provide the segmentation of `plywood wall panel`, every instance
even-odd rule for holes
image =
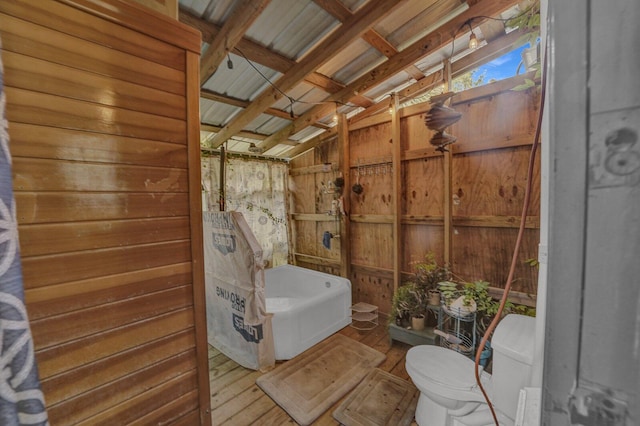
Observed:
[[[289,188],[292,199],[293,208],[295,213],[316,213],[316,200],[318,192],[316,187],[314,174],[306,174],[293,177],[289,177],[292,183]]]
[[[409,225],[405,224],[402,229],[403,251],[402,256],[403,260],[402,267],[403,272],[415,273],[415,267],[414,263],[424,261],[425,257],[428,253],[433,253],[439,264],[444,264],[443,256],[444,242],[444,232],[442,226],[416,225]]]
[[[393,269],[393,259],[391,251],[393,246],[392,225],[388,224],[352,223],[351,228],[351,254],[352,262],[357,265],[368,266],[390,269]]]
[[[357,271],[353,271],[351,278],[354,303],[361,302],[369,303],[378,306],[380,312],[387,313],[391,312],[391,303],[393,292],[393,279],[383,277],[374,274]]]
[[[316,230],[317,226],[315,221],[295,221],[296,231],[295,233],[296,237],[296,252],[310,255],[317,256],[321,248],[322,240],[318,240]]]
[[[391,156],[392,149],[391,138],[391,122],[386,122],[377,126],[369,127],[353,131],[349,133],[349,140],[351,163],[352,167],[356,165],[359,159],[362,164],[377,158],[383,158],[388,157],[389,161]]]
[[[472,150],[476,146],[489,146],[494,149],[509,145],[509,141],[522,138],[527,138],[531,144],[534,135],[539,107],[539,90],[536,88],[525,91],[502,91],[484,97],[461,103],[456,103],[454,98],[453,108],[462,114],[461,120],[450,128],[450,133],[458,138],[454,149],[460,151]]]
[[[444,181],[442,156],[408,161],[403,162],[404,172],[403,182],[408,183],[403,186],[403,197],[405,201],[403,204],[403,211],[405,215],[442,217],[444,210],[444,204],[443,183]]]
[[[434,134],[434,132],[426,127],[425,122],[426,113],[420,113],[422,114],[412,115],[407,117],[401,121],[401,134],[403,151],[417,150],[431,147],[429,142]]]
[[[340,235],[340,228],[334,220],[329,222],[317,222],[316,227],[316,240],[318,243],[318,248],[316,249],[316,253],[325,258],[340,261],[340,246],[341,238],[330,238],[330,249],[328,249],[322,244],[325,232],[328,232],[332,235]]]
[[[530,147],[525,146],[499,150],[487,151],[469,154],[455,155],[453,161],[452,192],[458,198],[453,208],[453,214],[463,216],[484,215],[489,216],[496,215],[520,215],[526,190],[527,180],[527,171],[530,154]],[[530,209],[534,214],[539,211],[540,205],[539,155],[538,157],[532,183],[533,187]]]
[[[488,281],[493,287],[504,288],[507,279],[517,235],[518,229],[459,227],[455,227],[453,239],[453,252],[452,259],[453,271],[462,279],[467,281],[482,280]],[[537,248],[539,240],[539,233],[537,229],[525,231],[522,245],[516,267],[512,289],[516,291],[531,294],[537,294],[537,269],[526,263],[527,259],[537,258]]]

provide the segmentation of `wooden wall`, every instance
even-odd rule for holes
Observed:
[[[382,312],[389,312],[394,288],[394,249],[401,252],[400,266],[402,281],[408,279],[413,271],[412,263],[422,260],[427,252],[434,252],[439,262],[445,263],[445,191],[444,156],[428,144],[433,133],[423,124],[428,103],[399,109],[401,170],[392,170],[393,144],[391,115],[387,113],[350,124],[348,138],[351,184],[356,182],[359,173],[364,192],[359,196],[346,187],[344,195],[350,197],[349,219],[351,268],[354,302],[367,302],[379,306]],[[470,281],[482,279],[490,282],[493,287],[501,288],[505,285],[517,233],[525,188],[527,166],[537,118],[539,96],[536,88],[518,92],[508,90],[521,82],[522,76],[459,93],[452,100],[452,105],[464,117],[447,131],[459,138],[452,148],[451,170],[452,216],[450,267],[458,279]],[[296,262],[301,265],[340,274],[340,245],[332,243],[330,251],[323,247],[321,237],[328,225],[318,213],[326,209],[327,195],[322,196],[320,183],[340,174],[325,171],[338,164],[337,142],[329,142],[293,160],[291,164],[293,212],[306,214],[303,220],[294,220]],[[537,282],[537,270],[524,262],[528,258],[536,258],[539,232],[539,160],[536,160],[532,201],[513,288],[515,300],[532,304]],[[394,200],[393,180],[400,173],[401,230],[398,242],[393,238]]]
[[[0,2],[0,34],[2,38],[7,107],[25,291],[39,370],[51,424],[210,424],[202,256],[199,149],[199,34],[180,23],[132,3],[115,0],[51,1],[19,0]]]

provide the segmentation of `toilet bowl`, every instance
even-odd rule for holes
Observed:
[[[415,418],[419,426],[452,426],[493,424],[492,417],[481,391],[476,382],[474,362],[460,353],[439,346],[424,345],[411,348],[406,355],[406,370],[420,392]],[[530,384],[535,330],[535,318],[513,314],[505,316],[494,332],[492,343],[494,349],[493,376],[481,370],[482,385],[492,401],[495,412],[505,425],[513,424],[519,390]]]
[[[420,425],[449,425],[453,416],[463,416],[477,409],[480,404],[484,402],[484,398],[475,380],[474,365],[473,361],[463,355],[452,350],[436,346],[422,345],[409,349],[406,358],[406,369],[413,382],[420,392],[416,414],[416,422]],[[481,376],[485,387],[489,384],[489,375],[483,371]]]

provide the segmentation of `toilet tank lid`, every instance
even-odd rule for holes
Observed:
[[[494,351],[499,352],[511,358],[529,365],[533,364],[533,358],[535,342],[535,318],[528,316],[516,314],[510,314],[501,320],[497,327],[491,340],[491,345]]]

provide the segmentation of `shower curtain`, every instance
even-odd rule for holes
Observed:
[[[269,268],[288,263],[289,250],[286,217],[286,209],[285,186],[288,175],[288,165],[283,163],[233,158],[227,158],[225,199],[226,211],[234,211],[241,212],[255,236],[261,244],[263,251],[263,259]],[[206,211],[219,211],[219,176],[220,158],[216,156],[202,158],[202,181],[205,198],[204,206]]]
[[[43,393],[41,392],[30,329],[25,306],[18,238],[16,210],[12,187],[11,160],[9,149],[8,123],[5,114],[5,100],[3,69],[1,57],[2,45],[0,40],[0,261],[0,425],[6,426],[23,425],[48,425],[48,420]]]

